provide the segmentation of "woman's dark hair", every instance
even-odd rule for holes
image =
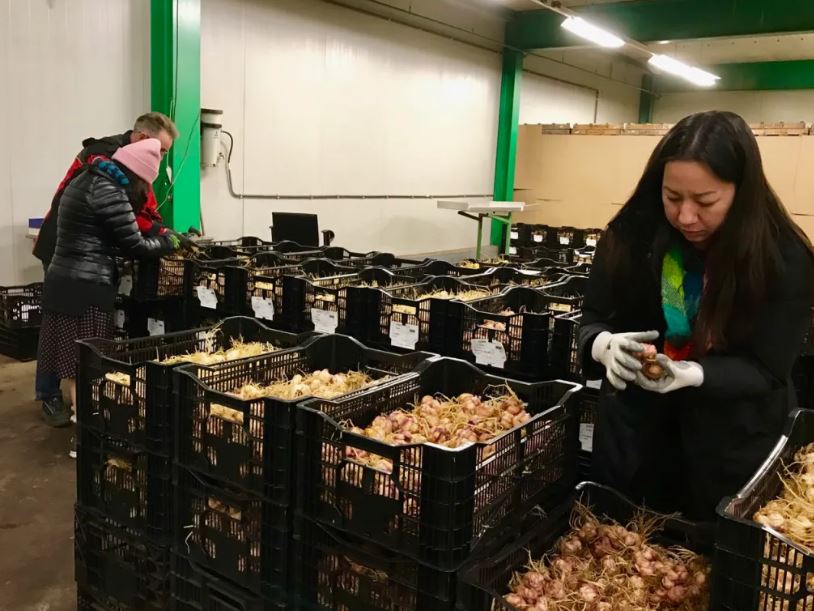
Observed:
[[[682,236],[670,225],[664,213],[662,198],[662,184],[666,163],[676,160],[698,162],[705,165],[721,180],[734,184],[736,188],[733,204],[707,250],[705,267],[706,283],[694,329],[694,344],[698,353],[703,354],[710,348],[720,349],[741,343],[749,333],[755,313],[766,300],[772,279],[783,265],[779,247],[782,240],[799,240],[814,258],[811,243],[790,217],[766,179],[757,142],[751,129],[741,117],[731,112],[709,111],[688,116],[675,125],[656,147],[633,194],[609,225],[607,240],[607,265],[613,280],[615,308],[628,308],[637,297],[625,292],[636,286],[653,290],[653,283],[659,283],[663,256],[670,244]],[[648,279],[642,283],[642,267],[647,267]]]
[[[129,184],[123,187],[129,199],[135,213],[138,214],[146,203],[148,197],[150,186],[147,182],[135,174],[120,162],[118,166],[129,180]]]

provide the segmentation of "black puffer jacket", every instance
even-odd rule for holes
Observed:
[[[96,306],[105,311],[112,311],[118,282],[115,254],[133,257],[158,256],[173,251],[173,242],[166,236],[144,238],[138,228],[132,206],[124,189],[113,179],[95,166],[90,166],[75,178],[65,190],[59,205],[56,249],[47,273],[43,293],[43,309],[77,316],[82,314],[91,306]]]

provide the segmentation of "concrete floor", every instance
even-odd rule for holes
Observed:
[[[67,456],[72,430],[48,428],[41,419],[39,405],[33,400],[35,363],[17,363],[0,356],[0,552],[0,611],[67,611],[77,609],[73,572],[73,506],[75,499],[75,461]]]

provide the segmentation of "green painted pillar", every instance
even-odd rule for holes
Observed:
[[[647,73],[642,76],[642,89],[640,93],[639,118],[639,123],[651,123],[652,120],[655,97],[653,93],[654,80],[651,74]]]
[[[168,225],[180,231],[185,231],[191,227],[200,228],[200,40],[201,0],[151,0],[151,110],[165,113],[173,119],[181,134],[162,164],[162,170],[154,186],[161,213]]]
[[[508,49],[504,50],[498,126],[496,159],[494,185],[494,201],[512,201],[514,196],[514,184],[519,116],[520,92],[524,56],[522,52]],[[500,245],[507,225],[493,220],[491,228],[491,244]]]

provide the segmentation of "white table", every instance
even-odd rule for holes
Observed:
[[[476,221],[478,225],[477,232],[476,258],[481,259],[482,241],[482,225],[485,218],[497,221],[507,226],[507,232],[510,228],[512,221],[512,213],[524,211],[526,204],[522,202],[472,202],[460,201],[438,200],[437,205],[438,209],[443,209],[456,211],[460,215]],[[507,238],[505,245],[505,254],[509,254],[510,242]]]

